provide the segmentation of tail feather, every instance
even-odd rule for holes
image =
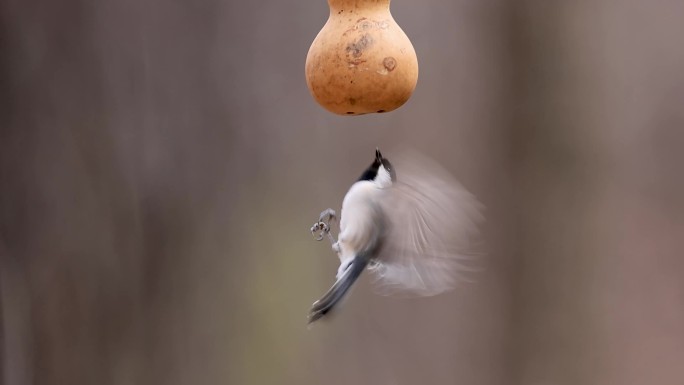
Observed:
[[[369,261],[365,256],[357,255],[348,268],[344,272],[342,276],[337,280],[324,296],[313,304],[309,314],[309,319],[308,323],[310,324],[320,319],[333,309],[344,297],[351,287],[361,274],[367,265]]]

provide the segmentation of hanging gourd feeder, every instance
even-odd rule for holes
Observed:
[[[390,0],[328,0],[330,11],[329,19],[314,40],[307,55],[305,70],[308,88],[316,101],[326,109],[336,114],[349,115],[389,112],[401,106],[408,100],[416,86],[418,74],[418,66],[416,53],[409,39],[392,17],[389,7]]]

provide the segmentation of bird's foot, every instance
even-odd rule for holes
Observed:
[[[311,232],[315,239],[315,240],[320,241],[327,235],[333,245],[336,243],[333,237],[330,233],[330,222],[336,219],[336,214],[334,210],[331,209],[327,209],[320,213],[319,219],[311,228]]]
[[[326,234],[329,234],[330,230],[330,229],[329,225],[323,222],[316,222],[311,228],[311,232],[314,237],[315,241],[320,241],[324,238]]]

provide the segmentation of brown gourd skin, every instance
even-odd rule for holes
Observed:
[[[315,99],[321,106],[334,113],[344,115],[356,115],[380,112],[389,112],[401,106],[408,100],[416,86],[418,75],[418,66],[416,54],[411,42],[392,17],[389,8],[390,0],[328,0],[330,8],[330,17],[311,45],[307,56],[305,69],[308,88]]]

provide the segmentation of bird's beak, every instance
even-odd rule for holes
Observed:
[[[382,161],[382,156],[380,151],[379,148],[376,147],[376,160],[381,161]]]

